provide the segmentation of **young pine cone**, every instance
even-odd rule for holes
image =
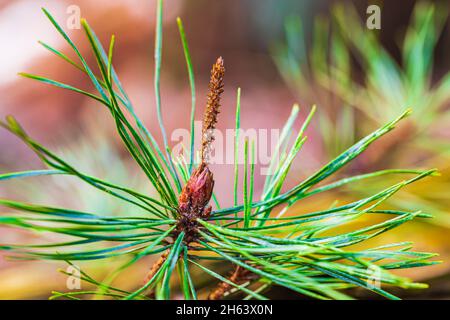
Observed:
[[[211,208],[211,207],[206,208],[207,205],[211,198],[214,185],[213,175],[206,164],[202,163],[192,174],[189,180],[183,188],[179,198],[179,206],[178,208],[180,215],[193,219],[199,218],[208,218]]]
[[[213,175],[206,164],[202,163],[192,174],[189,180],[183,188],[179,198],[179,202],[178,211],[180,216],[178,222],[177,232],[185,231],[185,242],[190,243],[196,240],[198,223],[196,219],[200,218],[205,220],[208,219],[211,212],[212,206],[207,206],[212,195],[214,184]]]

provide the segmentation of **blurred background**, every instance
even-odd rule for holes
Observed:
[[[162,80],[163,117],[169,135],[176,129],[189,127],[190,91],[183,53],[176,24],[177,15],[183,20],[195,70],[197,97],[197,117],[200,121],[206,98],[210,67],[218,56],[224,57],[226,67],[225,90],[218,129],[233,128],[236,89],[242,87],[242,128],[281,129],[296,101],[300,104],[302,114],[307,114],[312,104],[317,104],[318,112],[308,133],[309,139],[288,179],[288,188],[363,136],[401,113],[407,106],[413,110],[413,115],[385,138],[375,144],[359,159],[344,170],[342,176],[387,168],[439,168],[442,176],[423,180],[390,200],[388,206],[412,210],[422,210],[435,216],[434,220],[412,222],[380,237],[380,243],[414,241],[416,250],[438,252],[444,263],[437,266],[407,270],[404,275],[431,284],[429,290],[397,292],[403,298],[450,298],[450,167],[450,25],[448,17],[449,1],[393,1],[259,0],[197,1],[178,0],[165,2]],[[122,146],[111,119],[102,106],[79,95],[19,77],[18,72],[38,74],[87,90],[92,90],[85,75],[43,48],[37,41],[41,40],[73,57],[67,45],[47,20],[39,8],[46,7],[64,27],[69,16],[67,8],[75,4],[106,46],[112,33],[116,35],[115,68],[140,117],[161,143],[156,117],[153,84],[153,51],[156,1],[150,0],[76,0],[66,1],[0,0],[0,118],[12,113],[32,137],[91,174],[147,192],[148,184]],[[111,215],[126,213],[128,208],[70,179],[48,177],[0,184],[0,197],[93,211],[100,210]],[[65,276],[57,273],[58,264],[40,262],[12,263],[0,256],[0,299],[46,298],[52,289],[65,290]],[[0,173],[41,168],[40,160],[20,142],[4,130],[0,130]],[[350,200],[394,181],[384,179],[337,192],[305,206],[312,211],[317,203]],[[213,165],[217,193],[223,207],[232,204],[231,165]],[[65,29],[90,64],[95,63],[82,29]],[[31,235],[4,228],[0,230],[2,243],[25,240],[29,242],[48,236],[44,234]],[[366,28],[367,7],[373,3],[381,7],[381,30],[370,30]],[[123,286],[131,286],[143,280],[141,276],[149,265],[149,261],[139,264]],[[108,272],[109,262],[94,262],[85,267],[100,277]],[[256,191],[262,189],[263,176],[256,176]],[[280,297],[293,298],[286,292],[276,292]]]

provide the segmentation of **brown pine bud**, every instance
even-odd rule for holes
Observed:
[[[179,202],[178,211],[179,215],[176,233],[185,232],[184,242],[188,244],[195,241],[197,238],[198,218],[204,219],[208,219],[211,212],[211,206],[207,207],[209,201],[212,195],[214,184],[213,175],[206,164],[202,163],[192,174],[189,180],[183,188],[179,198]]]
[[[192,216],[192,218],[195,218],[203,216],[204,210],[211,198],[214,185],[213,175],[206,164],[202,163],[192,174],[191,177],[184,187],[179,197],[179,210],[180,214]]]

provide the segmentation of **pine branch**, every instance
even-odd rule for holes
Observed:
[[[343,290],[356,287],[364,288],[387,298],[396,299],[385,287],[422,288],[427,286],[393,274],[391,270],[435,265],[434,254],[413,251],[410,242],[355,250],[353,246],[396,228],[416,218],[429,218],[430,214],[416,210],[395,210],[383,208],[383,203],[412,183],[436,174],[436,170],[384,170],[332,181],[324,186],[323,181],[330,178],[389,131],[410,112],[408,111],[388,122],[338,155],[309,177],[285,192],[284,184],[292,163],[307,140],[304,135],[316,108],[311,110],[292,146],[288,144],[290,131],[299,112],[296,105],[286,125],[280,143],[272,157],[281,159],[280,163],[271,164],[272,176],[267,179],[260,200],[254,200],[254,164],[249,165],[248,141],[245,146],[244,195],[243,204],[238,204],[238,170],[235,166],[234,203],[233,207],[212,209],[210,201],[215,199],[213,172],[207,167],[214,135],[204,134],[215,129],[224,87],[223,81],[224,73],[223,59],[219,58],[213,67],[202,131],[201,163],[194,171],[183,157],[177,162],[171,158],[169,145],[159,146],[136,114],[112,66],[115,38],[111,38],[108,53],[104,50],[90,26],[83,19],[83,27],[101,73],[100,77],[95,76],[75,45],[50,14],[44,10],[47,17],[75,52],[80,62],[69,60],[68,55],[48,46],[43,46],[86,74],[96,90],[95,94],[43,77],[26,74],[28,78],[76,92],[96,101],[107,108],[125,147],[158,194],[156,198],[84,173],[31,138],[14,118],[10,117],[0,124],[29,146],[50,169],[0,174],[0,181],[12,181],[16,179],[64,175],[73,177],[103,193],[146,211],[147,216],[129,215],[105,216],[100,212],[87,212],[4,199],[0,199],[0,205],[11,210],[0,217],[0,224],[33,232],[40,231],[51,233],[63,240],[41,244],[1,244],[0,250],[9,252],[12,259],[82,261],[128,257],[128,261],[112,272],[111,278],[99,282],[83,272],[83,280],[97,287],[96,291],[54,293],[54,298],[77,299],[92,296],[117,299],[149,299],[143,293],[153,291],[155,299],[170,299],[176,287],[170,284],[176,267],[183,296],[188,299],[198,297],[197,280],[190,269],[194,266],[220,282],[210,295],[210,299],[219,299],[239,291],[254,299],[265,299],[261,292],[273,284],[282,286],[303,295],[319,299],[351,299]],[[359,196],[355,200],[301,214],[295,211],[307,198],[364,180],[388,175],[409,176],[392,185],[386,185],[369,195]],[[148,272],[145,283],[131,292],[114,287],[114,279],[145,256],[162,254]],[[155,86],[159,91],[159,70],[161,66],[162,26],[162,2],[158,1]],[[223,276],[208,267],[211,261],[234,266],[230,277]],[[180,32],[191,80],[193,72],[183,27],[179,19]],[[352,223],[369,214],[386,218],[362,227]],[[238,90],[236,129],[240,126],[240,90]],[[380,286],[371,286],[375,269]],[[161,115],[161,102],[157,96],[157,111]],[[183,188],[178,180],[179,173],[185,182]],[[166,135],[160,116],[161,134]],[[235,144],[235,158],[239,146]],[[276,216],[273,209],[281,209]]]

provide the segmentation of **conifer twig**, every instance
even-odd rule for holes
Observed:
[[[203,122],[202,137],[202,161],[198,168],[194,171],[182,190],[178,200],[178,220],[177,227],[173,234],[174,240],[183,231],[186,235],[184,240],[187,245],[195,241],[197,237],[197,218],[208,219],[212,207],[207,205],[211,198],[214,185],[213,175],[209,169],[207,164],[210,154],[211,148],[211,144],[214,140],[213,131],[215,128],[220,107],[220,99],[223,92],[224,63],[222,57],[219,57],[213,66],[211,72],[211,79],[209,85],[209,90],[207,104],[205,110]],[[153,264],[144,281],[147,282],[156,274],[168,257],[170,250],[168,250]]]

